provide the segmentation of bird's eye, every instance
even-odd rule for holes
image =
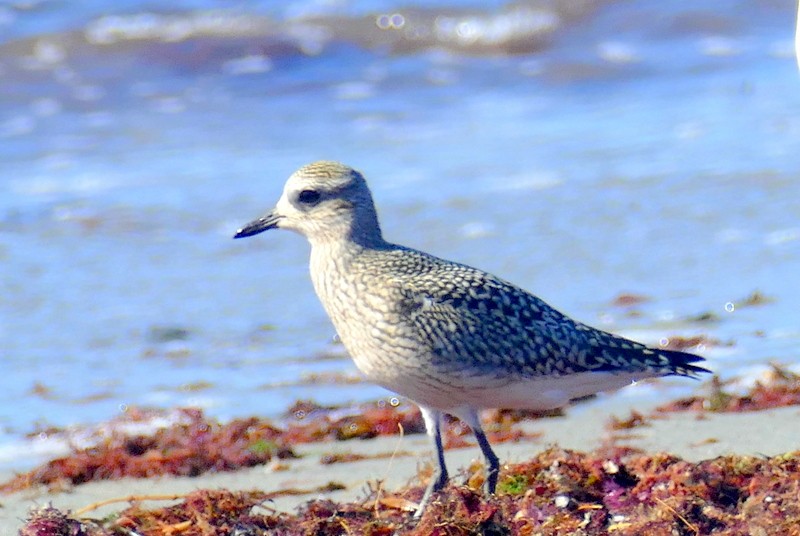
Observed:
[[[316,204],[320,201],[321,195],[318,191],[312,190],[302,190],[298,195],[297,199],[299,203],[310,206],[312,206]]]

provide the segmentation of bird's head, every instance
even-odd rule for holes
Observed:
[[[263,216],[247,224],[236,232],[233,238],[244,238],[275,228],[289,229],[306,236],[312,244],[340,240],[350,240],[360,243],[382,239],[371,194],[364,178],[359,172],[338,162],[320,161],[303,166],[290,176],[285,185],[283,192],[274,209]]]

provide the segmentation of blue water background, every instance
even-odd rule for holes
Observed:
[[[551,25],[510,46],[502,16],[513,8],[502,2],[435,1],[422,10],[391,2],[218,2],[199,0],[164,4],[131,0],[123,2],[28,2],[0,7],[0,467],[27,468],[37,458],[19,453],[23,435],[39,428],[100,422],[133,405],[200,405],[219,418],[256,414],[276,417],[297,397],[332,403],[379,398],[388,393],[370,385],[302,384],[307,373],[356,374],[315,296],[307,274],[308,247],[298,235],[276,232],[239,242],[230,239],[236,228],[273,206],[289,173],[316,159],[340,159],[364,172],[373,188],[387,238],[494,272],[534,292],[578,320],[657,344],[662,337],[702,334],[729,344],[702,349],[723,378],[754,378],[772,361],[792,365],[798,360],[800,283],[800,79],[792,53],[795,5],[789,1],[649,2],[561,3],[571,15],[533,18]],[[464,30],[498,34],[483,46],[470,39],[404,47],[374,26],[394,14]],[[138,23],[157,29],[206,15],[264,24],[263,34],[202,35],[169,41],[159,37],[128,38]],[[116,43],[93,43],[82,37],[116,24],[122,37]],[[632,311],[611,304],[621,292],[650,298]],[[755,290],[770,298],[765,305],[746,307],[740,302]],[[693,321],[712,312],[717,321]]]

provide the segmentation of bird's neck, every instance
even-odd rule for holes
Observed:
[[[383,237],[377,215],[374,209],[369,210],[365,209],[353,212],[346,217],[332,223],[324,229],[318,229],[314,232],[306,235],[313,248],[328,252],[335,252],[336,256],[356,254],[365,249],[383,249],[387,244]]]
[[[352,262],[367,251],[372,250],[384,249],[390,246],[379,233],[373,236],[369,235],[341,236],[336,239],[320,239],[310,240],[311,246],[311,269],[313,273],[332,275],[336,272],[347,272]]]
[[[318,294],[324,303],[326,298],[343,291],[347,286],[346,282],[357,276],[363,263],[359,260],[364,254],[393,247],[383,239],[379,228],[376,223],[371,232],[367,233],[343,233],[336,236],[321,237],[317,236],[309,240],[311,244],[310,267],[311,277]]]
[[[352,309],[352,281],[354,274],[352,267],[359,264],[358,259],[368,249],[362,245],[346,240],[312,241],[309,267],[311,277],[315,290],[323,305],[335,324],[348,310]],[[335,325],[340,334],[344,326]]]
[[[324,302],[343,290],[342,283],[357,275],[354,267],[360,265],[357,259],[369,251],[384,249],[391,246],[383,238],[375,210],[364,210],[351,212],[351,217],[327,228],[325,232],[318,232],[308,237],[311,244],[310,270],[315,289]]]

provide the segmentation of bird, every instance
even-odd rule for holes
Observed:
[[[310,244],[310,273],[314,289],[354,363],[367,379],[414,402],[419,407],[436,456],[436,467],[414,515],[420,518],[434,495],[446,486],[448,477],[442,440],[443,415],[456,416],[471,428],[485,461],[485,492],[495,494],[501,465],[482,428],[477,411],[490,408],[544,410],[560,408],[575,400],[603,391],[613,390],[645,378],[675,375],[695,378],[710,371],[697,364],[705,359],[695,354],[651,347],[574,321],[531,293],[488,272],[384,240],[373,197],[363,174],[350,167],[335,161],[319,161],[302,166],[289,177],[275,208],[237,230],[233,238],[249,237],[273,229],[287,229],[303,235]]]

